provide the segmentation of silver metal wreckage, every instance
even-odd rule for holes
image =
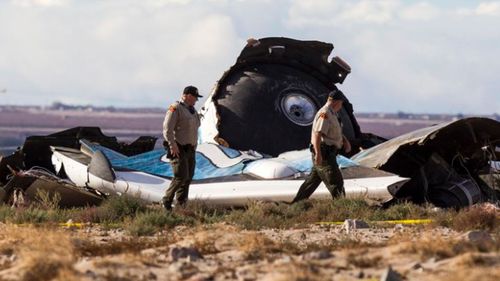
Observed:
[[[250,200],[290,201],[312,166],[308,149],[312,121],[316,112],[326,101],[327,93],[343,81],[350,72],[350,66],[338,57],[329,58],[334,45],[316,41],[302,41],[286,38],[250,39],[236,62],[218,81],[201,110],[202,118],[195,176],[190,193],[190,199],[200,199],[212,204],[235,206],[244,205]],[[373,134],[362,133],[354,115],[352,105],[344,94],[344,104],[340,114],[345,134],[359,153],[350,159],[348,155],[339,155],[338,159],[346,184],[347,196],[363,196],[387,202],[409,200],[418,203],[429,202],[441,207],[462,207],[485,201],[498,202],[498,171],[495,167],[499,156],[500,124],[496,121],[484,118],[469,118],[426,128],[388,141]],[[13,155],[0,159],[0,200],[12,204],[20,204],[22,198],[32,199],[39,190],[60,194],[60,204],[66,207],[98,204],[109,195],[114,194],[136,196],[150,203],[159,201],[172,176],[170,166],[163,149],[154,149],[156,138],[144,136],[130,144],[119,143],[116,138],[103,135],[99,128],[79,127],[46,136],[28,137],[24,145]],[[315,198],[329,198],[329,193],[323,185],[314,194]]]

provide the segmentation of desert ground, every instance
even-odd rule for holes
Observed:
[[[293,205],[255,202],[246,208],[227,210],[193,203],[168,213],[158,206],[144,206],[136,202],[119,198],[106,202],[103,206],[71,210],[60,210],[46,201],[23,208],[13,209],[4,205],[0,210],[0,280],[7,280],[500,280],[500,210],[492,204],[483,204],[462,210],[444,210],[404,203],[385,209],[367,203],[363,200],[310,201]]]

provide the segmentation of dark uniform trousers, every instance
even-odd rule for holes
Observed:
[[[194,146],[190,145],[178,145],[179,149],[179,157],[171,159],[170,160],[174,176],[169,187],[166,191],[166,193],[163,199],[163,203],[166,208],[171,208],[171,205],[175,196],[177,200],[178,204],[182,205],[186,203],[188,198],[189,192],[189,186],[194,175],[195,167],[195,150]]]
[[[321,165],[315,165],[315,159],[314,149],[311,149],[312,153],[313,168],[308,176],[300,188],[292,202],[293,203],[309,198],[321,183],[323,181],[334,199],[341,196],[345,196],[344,184],[342,176],[336,160],[337,150],[334,146],[329,146],[322,143],[321,145],[322,161]]]

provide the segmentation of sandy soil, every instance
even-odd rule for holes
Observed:
[[[245,231],[230,225],[218,224],[194,228],[184,226],[162,232],[150,237],[130,237],[122,230],[108,230],[94,226],[79,228],[46,228],[26,226],[0,225],[0,280],[47,280],[54,278],[61,280],[500,280],[500,254],[497,241],[499,234],[480,231],[461,233],[445,228],[433,228],[422,226],[405,226],[401,225],[348,230],[340,225],[326,226],[313,225],[301,229]],[[394,279],[383,279],[389,273]]]

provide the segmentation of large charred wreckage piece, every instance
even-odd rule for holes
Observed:
[[[485,118],[467,118],[456,121],[448,122],[421,129],[392,139],[355,155],[351,159],[362,165],[379,169],[397,174],[401,176],[411,178],[399,191],[394,194],[395,198],[408,198],[415,202],[430,202],[438,206],[449,207],[455,207],[468,206],[479,202],[490,201],[498,201],[499,197],[498,176],[497,161],[500,156],[497,148],[500,144],[500,122]],[[498,177],[486,184],[487,176],[494,176]]]
[[[287,151],[303,149],[309,145],[311,128],[315,114],[324,105],[331,90],[336,89],[335,84],[342,83],[351,71],[350,66],[337,56],[327,61],[333,49],[333,44],[316,41],[302,41],[286,38],[265,38],[257,40],[250,40],[237,59],[236,63],[222,75],[209,96],[201,111],[203,118],[201,126],[200,138],[202,142],[213,142],[241,150],[254,150],[274,156]],[[354,115],[352,105],[342,93],[344,102],[340,115],[342,121],[344,134],[351,142],[353,148],[367,148],[386,140],[373,135],[362,133]],[[352,154],[358,152],[353,149]]]
[[[325,103],[328,91],[334,89],[336,83],[343,83],[351,68],[337,56],[327,62],[334,45],[316,41],[301,41],[285,38],[265,38],[258,40],[250,40],[239,56],[235,65],[225,72],[214,88],[201,111],[202,115],[199,144],[196,153],[196,170],[188,198],[219,205],[236,206],[247,204],[249,200],[290,201],[313,166],[308,148],[312,121],[319,108]],[[483,118],[470,118],[426,128],[388,141],[371,134],[362,133],[354,116],[352,106],[344,94],[344,106],[340,113],[344,133],[358,150],[366,148],[351,159],[339,155],[337,159],[344,177],[347,196],[363,196],[384,201],[402,199],[417,202],[431,202],[442,207],[462,207],[485,201],[498,201],[496,188],[482,181],[485,174],[496,173],[500,127],[500,122]],[[143,136],[131,144],[119,143],[115,137],[104,136],[98,127],[79,127],[49,135],[28,137],[24,145],[12,155],[0,159],[0,201],[16,205],[35,199],[41,191],[51,194],[59,193],[59,206],[68,207],[99,204],[108,195],[126,195],[140,198],[148,202],[159,202],[172,178],[172,171],[164,149],[154,149],[156,138]],[[331,198],[327,190],[322,184],[312,198]]]

